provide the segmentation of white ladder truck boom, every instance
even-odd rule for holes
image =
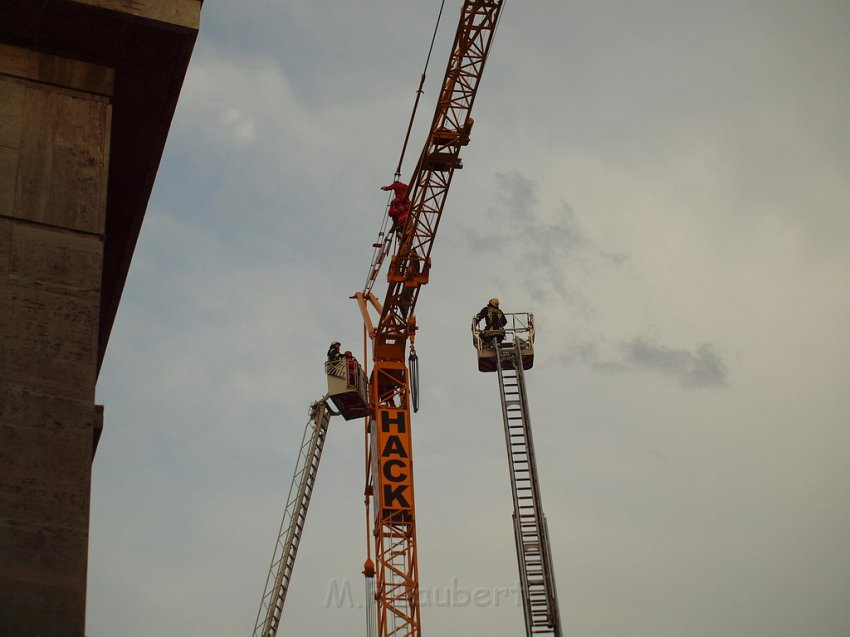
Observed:
[[[473,341],[477,351],[479,370],[485,372],[497,371],[514,509],[513,522],[526,632],[527,637],[547,635],[558,637],[562,635],[552,559],[546,519],[543,514],[527,397],[523,372],[533,365],[534,322],[532,313],[504,314],[508,321],[503,342],[485,343],[476,316],[472,322]]]
[[[279,626],[285,600],[292,574],[321,457],[331,413],[324,399],[311,404],[310,418],[305,428],[293,477],[288,495],[279,533],[254,629],[253,637],[275,637]]]
[[[275,637],[279,626],[315,482],[331,416],[342,415],[345,420],[359,418],[368,412],[368,381],[359,363],[354,358],[342,358],[324,363],[329,392],[321,399],[311,404],[308,421],[305,428],[280,528],[255,625],[253,637]],[[329,398],[340,411],[334,413],[326,402]]]

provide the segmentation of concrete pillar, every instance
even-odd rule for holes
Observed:
[[[0,468],[0,629],[3,635],[81,636],[84,632],[91,467],[97,435],[102,425],[102,411],[94,404],[98,359],[98,340],[106,208],[113,69],[6,45],[0,45]]]
[[[95,384],[199,26],[202,0],[1,0],[0,5],[0,637],[83,637],[85,625],[91,467],[102,424],[102,409],[95,405]]]

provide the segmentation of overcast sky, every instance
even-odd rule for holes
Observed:
[[[565,635],[583,637],[845,637],[850,633],[850,299],[846,277],[850,269],[850,5],[844,0],[643,0],[507,1],[475,105],[476,126],[449,194],[433,253],[433,269],[417,305],[422,407],[414,420],[417,510],[423,634],[511,637],[523,634],[497,378],[477,371],[468,321],[492,295],[508,311],[533,311],[538,327],[535,365],[526,378]],[[363,286],[387,197],[378,188],[392,180],[437,13],[438,1],[209,0],[100,375],[97,401],[105,405],[105,427],[93,468],[87,634],[91,637],[231,637],[252,632],[310,403],[326,393],[322,358],[331,339],[361,355],[363,322],[351,295]],[[333,420],[279,635],[338,637],[364,634],[362,563],[365,557],[361,421]],[[461,3],[448,1],[403,174],[421,149]]]

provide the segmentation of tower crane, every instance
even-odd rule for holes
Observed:
[[[464,0],[427,140],[408,182],[409,212],[405,221],[374,243],[375,250],[364,287],[353,295],[360,309],[371,349],[372,370],[369,374],[354,360],[325,363],[329,392],[312,407],[255,627],[254,637],[272,637],[276,635],[318,467],[331,410],[327,401],[331,400],[345,420],[364,417],[366,472],[365,499],[371,532],[367,530],[367,558],[363,569],[368,581],[374,580],[374,612],[379,637],[420,637],[421,631],[410,408],[418,382],[410,373],[417,368],[414,341],[417,328],[414,312],[421,287],[428,283],[432,248],[455,170],[463,168],[459,151],[469,143],[473,122],[471,112],[504,0]],[[382,304],[372,291],[388,255],[387,286]],[[411,344],[410,359],[404,360],[408,340]]]
[[[477,354],[479,372],[497,372],[514,510],[513,523],[526,633],[526,637],[543,636],[561,637],[562,633],[547,522],[543,513],[524,372],[533,366],[535,329],[533,315],[529,313],[505,314],[504,341],[488,339],[478,327],[478,316],[473,317],[471,327]]]
[[[421,635],[410,415],[411,380],[405,360],[405,345],[410,339],[412,358],[415,362],[413,344],[416,328],[414,311],[422,285],[428,282],[432,249],[454,171],[461,168],[460,149],[468,143],[473,122],[471,111],[503,4],[502,0],[466,0],[463,4],[459,22],[428,137],[409,182],[411,190],[411,208],[388,268],[386,294],[382,305],[371,291],[383,259],[373,259],[364,290],[355,294],[371,344],[373,366],[369,383],[371,412],[366,419],[366,429],[371,443],[367,451],[367,496],[374,510],[375,591],[378,636]],[[371,318],[373,311],[379,317],[376,323]],[[366,575],[370,572],[367,558]]]

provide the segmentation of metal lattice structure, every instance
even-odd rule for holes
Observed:
[[[331,414],[324,399],[311,405],[310,417],[305,428],[276,544],[253,634],[254,637],[275,637],[278,628],[310,502],[320,462]]]
[[[433,245],[454,171],[461,168],[460,149],[468,144],[473,123],[471,110],[504,0],[465,0],[428,137],[409,182],[411,208],[404,227],[374,244],[375,251],[363,291],[355,293],[371,343],[373,365],[368,384],[368,404],[361,403],[358,383],[344,383],[346,391],[331,396],[344,418],[366,416],[367,450],[366,502],[374,508],[374,527],[369,541],[374,544],[375,564],[363,573],[375,578],[374,594],[377,632],[380,637],[421,637],[410,421],[411,376],[405,360],[406,343],[416,332],[414,311],[421,286],[427,283]],[[315,405],[304,435],[253,637],[275,637],[279,623],[322,451],[330,414],[324,399]],[[381,306],[372,291],[391,248],[396,247],[387,269],[387,291]],[[326,369],[331,387],[333,373]],[[378,316],[373,324],[370,312]]]
[[[389,238],[375,245],[376,249],[363,291],[356,294],[372,344],[373,368],[370,383],[370,399],[375,411],[366,424],[373,443],[368,458],[367,492],[373,493],[377,626],[379,636],[419,637],[421,632],[410,426],[410,381],[405,359],[406,341],[413,338],[416,329],[414,312],[421,286],[428,282],[432,248],[455,170],[462,168],[460,150],[469,143],[473,123],[471,111],[503,4],[503,0],[467,0],[463,4],[459,21],[428,137],[410,181],[411,212],[395,244],[397,248],[387,268],[387,289],[382,306],[371,292],[393,241]],[[373,325],[369,310],[376,311],[380,318]]]
[[[542,635],[562,636],[560,619],[547,524],[542,507],[523,367],[523,355],[518,338],[511,342],[495,346],[498,377],[514,508],[513,519],[516,548],[527,637]]]
[[[475,1],[469,0],[464,3],[428,138],[410,180],[412,207],[399,246],[389,265],[388,285],[381,316],[375,331],[376,338],[383,343],[407,339],[409,319],[415,306],[421,285],[427,282],[432,248],[455,169],[463,168],[459,150],[469,143],[473,121],[470,115],[503,4],[503,0]],[[380,271],[381,259],[371,267],[363,293],[370,293]],[[389,248],[390,241],[383,243]]]

